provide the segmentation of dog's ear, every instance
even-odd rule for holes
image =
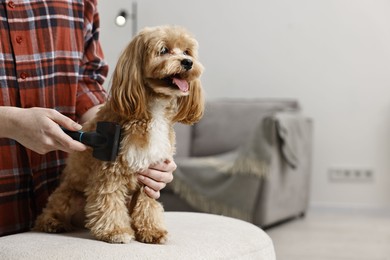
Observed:
[[[203,91],[200,80],[196,79],[190,83],[189,90],[190,91],[188,96],[183,96],[178,99],[178,112],[174,118],[173,122],[178,122],[186,124],[191,124],[195,123],[199,121],[203,115],[204,111],[204,96]]]
[[[144,55],[146,48],[146,43],[144,39],[144,33],[141,32],[134,38],[124,50],[120,56],[113,74],[109,102],[113,111],[124,116],[132,115],[137,118],[147,118],[146,97],[146,93],[143,78],[143,72],[142,70],[144,62]]]

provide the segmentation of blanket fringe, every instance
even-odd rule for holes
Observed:
[[[253,175],[257,177],[262,178],[267,177],[269,171],[269,167],[268,163],[263,162],[257,159],[257,160],[251,158],[245,157],[247,158],[238,158],[234,163],[228,170],[227,168],[227,173],[232,174],[240,174]]]
[[[205,157],[201,158],[192,159],[194,160],[192,164],[207,166],[213,169],[220,174],[227,174],[231,175],[235,174],[248,175],[252,175],[259,178],[267,178],[269,171],[269,163],[265,161],[262,161],[258,159],[254,159],[250,157],[243,157],[234,159],[230,161],[219,158],[211,157]]]
[[[223,202],[216,201],[209,198],[206,198],[199,194],[194,191],[190,186],[176,178],[173,182],[169,184],[173,191],[177,194],[189,204],[193,207],[203,212],[227,216],[237,218],[245,221],[252,222],[253,220],[253,214],[252,212],[239,209],[223,204]]]

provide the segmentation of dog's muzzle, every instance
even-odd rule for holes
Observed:
[[[187,70],[187,71],[191,69],[193,64],[193,61],[189,59],[183,59],[181,62],[182,67],[186,70]]]

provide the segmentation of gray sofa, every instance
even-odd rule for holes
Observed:
[[[163,190],[160,199],[166,211],[195,211],[224,215],[245,220],[259,226],[266,227],[284,220],[305,214],[308,206],[312,147],[312,123],[310,119],[302,115],[298,102],[294,100],[260,99],[241,100],[236,99],[210,101],[206,103],[205,115],[200,122],[192,126],[176,125],[177,151],[175,158],[178,167],[174,175],[174,181]]]

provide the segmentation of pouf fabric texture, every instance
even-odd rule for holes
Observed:
[[[111,244],[95,240],[87,230],[58,234],[53,234],[30,232],[7,236],[0,238],[0,259],[6,260],[33,259],[43,260],[48,259],[52,260],[69,259],[145,259],[246,259],[275,260],[274,246],[271,239],[262,229],[250,223],[237,219],[216,215],[201,213],[177,212],[165,212],[165,219],[169,233],[167,244],[162,245],[146,244],[135,241],[125,244]]]

